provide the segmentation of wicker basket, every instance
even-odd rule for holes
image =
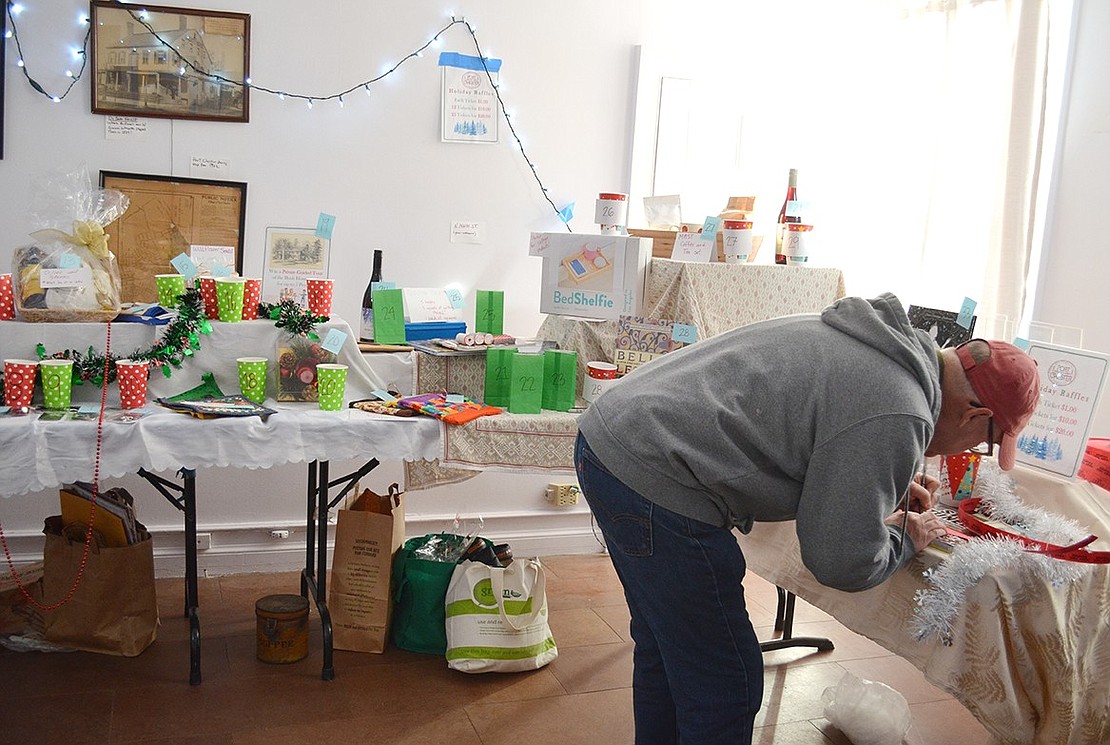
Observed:
[[[113,310],[99,310],[25,308],[16,303],[16,313],[22,321],[35,323],[44,322],[105,322],[113,320],[119,313],[119,309]]]

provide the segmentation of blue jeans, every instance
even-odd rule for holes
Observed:
[[[636,745],[751,743],[754,722],[763,694],[763,662],[760,647],[746,610],[742,581],[747,566],[732,531],[690,519],[651,503],[611,474],[579,433],[574,453],[579,483],[605,539],[631,612],[631,634],[635,643],[633,682]]]

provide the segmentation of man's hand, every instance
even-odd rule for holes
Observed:
[[[912,479],[908,492],[908,502],[909,508],[912,512],[923,513],[936,505],[937,501],[935,494],[940,485],[938,479],[926,474],[918,474]]]
[[[907,514],[900,510],[894,513],[884,521],[887,525],[901,526],[904,519],[906,523],[906,533],[912,541],[915,547],[915,551],[919,553],[933,541],[946,533],[946,528],[942,521],[931,512],[927,511],[919,513],[911,511]]]

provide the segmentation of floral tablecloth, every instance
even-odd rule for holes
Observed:
[[[950,645],[936,635],[917,640],[913,627],[917,594],[931,589],[923,573],[927,564],[940,560],[928,552],[877,587],[858,593],[845,593],[821,586],[801,563],[794,523],[760,523],[739,541],[750,570],[834,616],[840,623],[910,661],[933,683],[958,699],[1002,745],[1106,745],[1110,736],[1110,565],[1082,565],[1079,579],[1056,586],[1036,574],[1012,568],[993,569],[969,588],[953,619]],[[1069,482],[1020,466],[1014,472],[1017,496],[1026,504],[1065,516],[1102,538],[1090,548],[1106,550],[1110,543],[1110,493],[1084,481]]]

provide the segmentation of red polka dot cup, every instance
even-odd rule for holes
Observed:
[[[127,410],[143,408],[146,403],[147,385],[149,369],[149,362],[126,359],[116,360],[116,369],[121,409]]]
[[[38,365],[37,361],[21,359],[10,359],[4,361],[4,386],[5,404],[13,409],[30,407],[34,390]]]
[[[12,320],[15,318],[12,274],[0,274],[0,320]]]
[[[208,276],[198,277],[197,282],[204,306],[205,315],[212,320],[217,320],[219,316],[215,277]]]
[[[242,320],[258,320],[258,306],[261,301],[261,279],[246,279],[244,283],[244,294],[242,316]]]
[[[306,280],[307,298],[309,311],[318,316],[330,316],[334,283],[333,279],[310,278]]]

